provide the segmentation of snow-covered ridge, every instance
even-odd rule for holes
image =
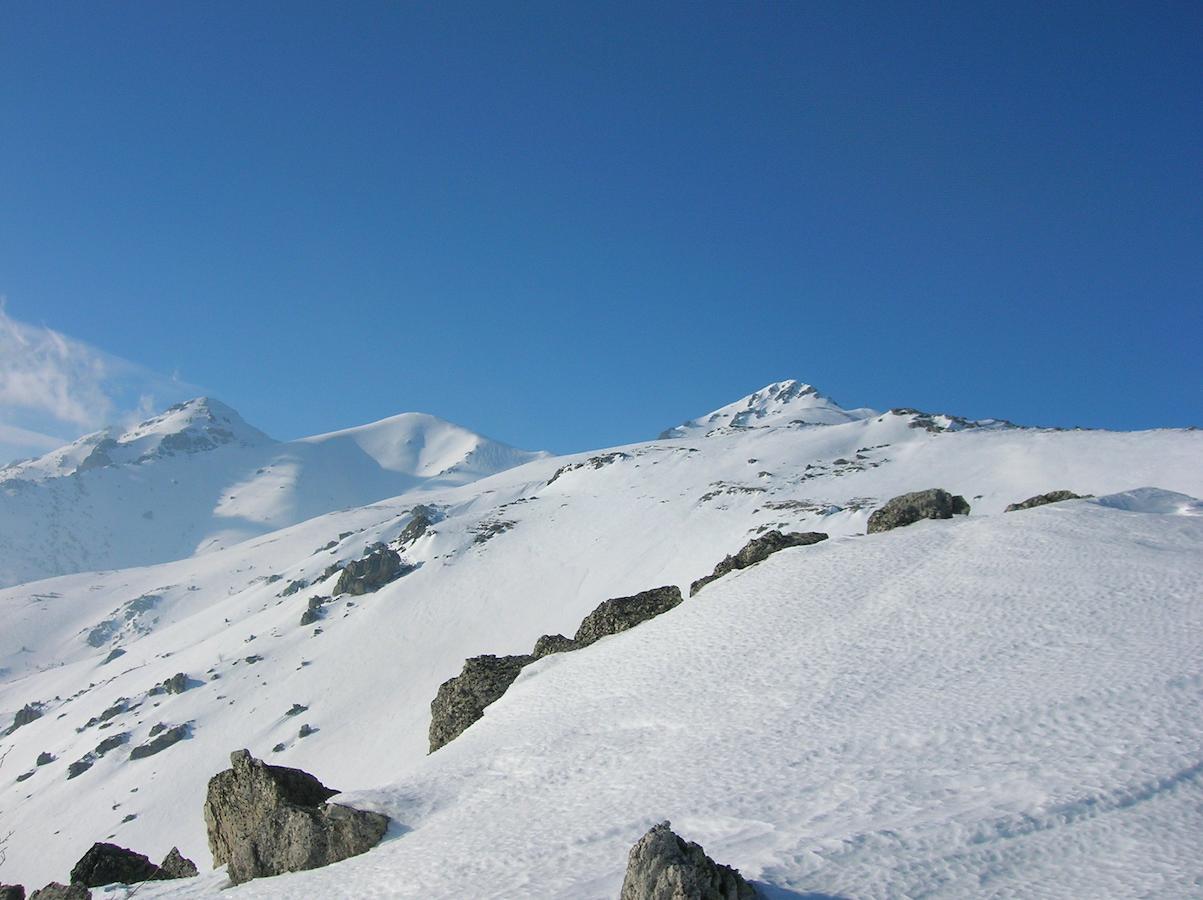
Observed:
[[[662,439],[682,437],[697,433],[722,433],[727,430],[788,425],[824,425],[839,424],[877,416],[877,411],[868,408],[844,409],[809,384],[794,380],[786,380],[771,384],[743,398],[705,415],[664,431],[661,435]]]

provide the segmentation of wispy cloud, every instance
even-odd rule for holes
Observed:
[[[165,376],[46,327],[19,321],[8,314],[4,300],[0,297],[0,464],[22,456],[37,455],[105,425],[125,425],[145,417],[163,405],[202,393],[196,386],[185,383],[176,376]]]

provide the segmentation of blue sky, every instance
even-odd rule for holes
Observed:
[[[1199,350],[1203,327],[1203,83],[1197,66],[1203,7],[1198,4],[702,3],[7,3],[0,32],[0,295],[0,427],[71,438],[96,419],[131,415],[139,403],[167,403],[198,385],[277,438],[332,430],[410,409],[432,412],[513,444],[564,451],[637,440],[787,376],[809,381],[847,406],[908,406],[1038,424],[1131,428],[1203,424]],[[75,382],[53,368],[89,352],[125,373]],[[71,408],[72,391],[95,391]]]

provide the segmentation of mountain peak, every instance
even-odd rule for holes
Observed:
[[[875,410],[865,408],[845,409],[821,393],[811,384],[794,379],[789,379],[772,383],[738,400],[701,417],[686,422],[661,434],[661,438],[670,438],[760,427],[788,425],[832,425],[868,418],[877,414]]]

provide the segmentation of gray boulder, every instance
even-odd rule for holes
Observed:
[[[306,611],[302,615],[299,625],[303,627],[314,623],[323,617],[323,606],[325,602],[325,598],[318,596],[309,598]]]
[[[152,731],[154,735],[150,741],[134,748],[130,754],[130,760],[136,760],[154,755],[183,740],[190,736],[190,729],[188,725],[177,725],[169,728],[161,729],[156,733]]]
[[[408,544],[425,534],[428,529],[434,524],[437,513],[431,506],[419,505],[412,510],[412,518],[400,534],[398,540],[400,544]]]
[[[231,753],[232,768],[218,773],[209,781],[204,814],[214,866],[228,864],[229,879],[236,884],[258,877],[316,868],[363,853],[375,846],[383,838],[389,822],[386,816],[327,802],[336,792],[302,770],[268,765],[252,757],[247,749]]]
[[[26,900],[25,888],[21,885],[16,885],[0,884],[0,900]]]
[[[901,495],[893,498],[870,515],[867,530],[869,534],[877,533],[912,524],[923,519],[949,519],[954,515],[968,515],[971,508],[962,496],[952,494],[942,489],[934,488]]]
[[[158,880],[171,880],[198,876],[198,869],[193,861],[183,856],[177,847],[173,847],[161,863],[159,867]]]
[[[70,874],[70,884],[97,887],[115,883],[132,884],[154,879],[159,875],[159,867],[153,864],[146,856],[113,844],[97,842],[77,861]]]
[[[536,642],[532,654],[535,659],[539,659],[550,654],[566,652],[579,649],[575,641],[560,634],[541,636]]]
[[[679,588],[675,586],[663,586],[628,597],[613,598],[605,601],[593,610],[581,623],[573,638],[578,646],[586,646],[606,636],[619,633],[667,611],[684,602]]]
[[[461,674],[443,682],[431,704],[432,721],[429,730],[429,752],[433,752],[457,737],[482,716],[484,708],[501,697],[517,677],[523,666],[534,660],[534,656],[524,655],[505,656],[484,655],[466,659]]]
[[[716,565],[712,573],[693,582],[690,588],[690,597],[694,596],[705,585],[733,571],[743,569],[762,561],[780,550],[792,547],[811,545],[828,539],[828,534],[817,532],[791,532],[784,534],[776,530],[771,530],[760,536],[751,540],[733,556],[727,556]]]
[[[671,830],[669,822],[662,822],[651,829],[631,849],[625,878],[621,889],[620,900],[756,900],[757,892],[735,869],[715,863],[698,844],[684,841]]]
[[[36,704],[27,704],[15,714],[13,722],[4,733],[6,736],[11,734],[19,728],[31,723],[39,718],[43,715],[41,703]]]
[[[28,900],[91,900],[91,891],[83,885],[79,884],[63,885],[56,882],[52,882],[31,894]]]
[[[350,562],[345,566],[332,592],[333,596],[344,594],[360,595],[375,591],[384,585],[412,571],[415,567],[402,562],[400,556],[397,552],[382,546],[369,553],[361,559]]]
[[[1020,511],[1040,506],[1069,500],[1084,499],[1091,495],[1079,495],[1067,490],[1059,490],[1034,496],[1023,501],[1011,504],[1006,507],[1004,512]]]

